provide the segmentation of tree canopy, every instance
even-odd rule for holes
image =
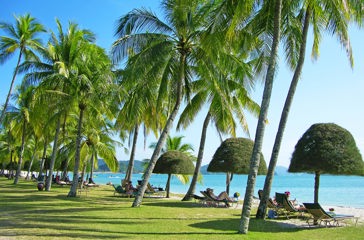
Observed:
[[[155,167],[153,171],[154,173],[173,174],[193,174],[194,170],[194,166],[191,157],[189,156],[185,153],[179,151],[173,150],[164,153],[159,157],[156,163]]]
[[[209,165],[207,171],[212,172],[228,172],[240,174],[245,174],[249,173],[250,164],[250,160],[252,153],[253,149],[254,141],[246,138],[228,138],[219,146],[214,155],[212,160]],[[262,175],[266,174],[267,170],[266,162],[262,153],[260,153],[260,159],[261,159],[259,167],[258,174]]]
[[[353,137],[349,131],[333,123],[319,123],[311,126],[300,139],[296,145],[294,150],[288,172],[313,172],[320,171],[321,173],[351,175],[363,175],[364,171],[364,164],[360,153]]]

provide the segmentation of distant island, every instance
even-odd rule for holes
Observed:
[[[140,160],[134,160],[134,164],[133,173],[143,173],[144,171],[145,162]],[[110,170],[101,158],[98,161],[98,169],[96,169],[96,171],[101,172],[109,172]],[[119,168],[118,172],[121,173],[125,173],[127,169],[129,161],[130,160],[122,160],[117,162],[119,162]],[[283,166],[277,166],[275,170],[275,175],[285,175],[289,174],[287,168]],[[210,174],[217,174],[219,173],[215,173],[207,172],[207,170],[208,164],[201,166],[201,170],[200,170],[203,175]]]

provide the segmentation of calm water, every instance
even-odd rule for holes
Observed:
[[[346,206],[364,208],[364,177],[350,176],[344,176],[322,175],[320,178],[319,201],[322,205],[327,205]],[[290,174],[275,176],[274,179],[271,194],[272,196],[276,192],[281,192],[290,191],[292,199],[296,198],[300,202],[313,202],[314,194],[314,175],[310,174]],[[212,175],[203,175],[203,184],[197,184],[196,193],[209,187],[214,189],[214,191],[218,193],[225,190],[225,186],[226,178],[224,174],[216,174]],[[105,184],[109,182],[119,185],[125,174],[103,173],[95,173],[94,182],[101,184]],[[247,180],[247,175],[235,175],[231,183],[230,195],[238,191],[243,199]],[[186,193],[189,187],[189,184],[184,185],[175,178],[171,179],[171,192],[178,193]],[[164,188],[167,180],[167,175],[161,174],[153,174],[149,182],[155,186]],[[263,188],[265,176],[258,176],[255,191]],[[142,174],[134,174],[132,179],[134,185],[141,179]]]

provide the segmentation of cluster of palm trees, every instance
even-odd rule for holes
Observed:
[[[118,169],[114,150],[118,143],[111,137],[118,134],[122,142],[128,135],[136,143],[140,127],[144,127],[144,135],[154,132],[158,139],[144,176],[144,181],[132,205],[140,206],[150,177],[159,155],[178,115],[178,128],[186,128],[203,107],[208,109],[203,125],[195,172],[186,199],[193,193],[203,157],[207,126],[212,122],[220,134],[234,136],[238,127],[248,132],[245,116],[246,111],[259,117],[239,232],[247,233],[255,182],[275,72],[279,44],[283,44],[288,64],[294,71],[292,83],[283,112],[270,162],[262,199],[268,198],[285,124],[303,64],[309,27],[312,26],[313,40],[313,54],[316,58],[323,30],[336,35],[347,51],[351,64],[353,63],[347,27],[351,21],[362,22],[364,2],[352,0],[255,1],[251,0],[162,0],[161,5],[164,13],[163,20],[147,9],[136,9],[119,18],[116,33],[117,39],[113,44],[110,57],[95,42],[95,35],[90,31],[81,29],[74,23],[70,23],[66,31],[57,19],[58,32],[50,32],[50,40],[44,45],[36,38],[38,33],[44,32],[44,27],[29,15],[16,18],[16,25],[1,23],[1,28],[9,35],[0,39],[0,64],[18,50],[19,55],[12,82],[19,73],[23,73],[24,77],[14,96],[14,106],[8,103],[12,87],[1,113],[0,158],[3,164],[16,161],[18,167],[14,182],[17,183],[23,159],[49,159],[49,175],[56,169],[73,167],[74,176],[69,196],[75,196],[80,169],[85,172],[87,165],[93,167],[97,158],[101,156],[112,170]],[[261,76],[266,79],[261,107],[250,98],[249,93]],[[265,217],[266,201],[262,201],[258,212],[261,217]],[[51,184],[50,177],[46,185],[49,191]],[[135,148],[134,143],[131,154],[133,161]]]

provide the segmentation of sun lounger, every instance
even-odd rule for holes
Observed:
[[[222,204],[223,202],[224,206],[229,207],[234,203],[236,203],[236,207],[237,206],[238,201],[233,199],[228,198],[220,199],[214,194],[212,192],[212,194],[208,191],[201,191],[202,194],[208,199],[207,201],[218,206],[219,206],[221,202]]]
[[[349,215],[337,214],[329,212],[327,212],[321,207],[319,203],[303,203],[303,204],[307,210],[307,212],[311,214],[313,216],[309,218],[308,217],[307,222],[309,226],[318,225],[324,225],[325,227],[330,226],[340,226],[340,222],[341,223],[345,220],[349,219],[354,220],[356,226],[358,219],[358,218],[353,215]]]
[[[286,216],[288,220],[291,213],[297,213],[297,217],[302,216],[304,215],[302,214],[306,211],[305,207],[301,206],[299,206],[297,207],[292,204],[292,201],[290,201],[285,193],[277,193],[276,191],[276,200],[279,205],[282,206],[285,211],[283,212]]]
[[[284,207],[278,204],[271,198],[270,197],[267,201],[267,207],[275,211],[278,215],[281,214],[285,214],[286,216]],[[258,190],[258,196],[260,200],[261,200],[263,192],[263,190]]]
[[[124,197],[130,197],[135,195],[132,193],[127,193],[125,189],[120,185],[116,186],[113,183],[112,185],[114,188],[114,197],[117,194]]]
[[[145,194],[150,195],[155,195],[160,197],[164,197],[166,193],[166,191],[160,188],[157,188],[153,187],[148,181],[146,192],[145,190]]]
[[[195,194],[192,194],[191,197],[197,202],[203,205],[203,206],[207,206],[207,202],[208,198],[204,196],[200,196]]]

